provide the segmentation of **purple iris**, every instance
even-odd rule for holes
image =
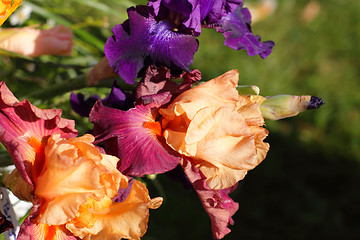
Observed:
[[[133,84],[138,72],[144,67],[152,64],[165,66],[171,69],[183,69],[187,70],[192,62],[194,55],[198,48],[198,41],[192,35],[183,33],[176,24],[168,19],[157,21],[152,7],[144,6],[137,6],[136,8],[132,7],[128,9],[128,13],[129,19],[122,24],[114,27],[113,30],[114,35],[108,39],[105,45],[105,54],[109,61],[110,66],[129,84]]]
[[[242,0],[149,0],[148,6],[138,6],[129,8],[128,13],[129,19],[122,24],[118,25],[113,28],[113,36],[109,38],[105,45],[105,54],[109,61],[111,67],[129,84],[133,84],[138,75],[141,70],[146,69],[149,65],[164,66],[172,70],[188,70],[193,61],[193,57],[198,48],[198,40],[195,38],[201,34],[201,27],[211,28],[215,28],[225,36],[225,40],[224,44],[237,50],[245,48],[250,56],[259,55],[264,59],[271,53],[274,43],[270,41],[266,42],[261,42],[259,36],[253,36],[250,26],[251,18],[249,11],[243,7]]]

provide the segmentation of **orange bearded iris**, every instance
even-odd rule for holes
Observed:
[[[269,132],[261,126],[265,123],[258,105],[263,101],[261,96],[255,97],[239,95],[236,89],[238,78],[238,73],[235,69],[216,78],[184,92],[175,99],[167,108],[158,110],[162,117],[162,124],[164,131],[164,136],[168,145],[180,153],[184,155],[204,174],[207,179],[206,184],[213,189],[222,189],[229,188],[245,177],[247,171],[254,168],[264,159],[269,148],[269,144],[262,142]]]

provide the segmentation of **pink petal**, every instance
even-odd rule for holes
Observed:
[[[0,82],[0,142],[4,145],[11,155],[12,159],[20,174],[28,184],[33,185],[33,175],[42,169],[37,169],[37,164],[41,165],[43,142],[50,136],[57,133],[66,138],[77,136],[77,131],[74,127],[74,121],[61,118],[61,109],[47,109],[43,110],[36,107],[27,100],[21,102],[13,95],[4,82]]]
[[[125,175],[141,176],[148,174],[162,173],[173,169],[180,161],[179,155],[165,144],[162,136],[158,136],[151,129],[144,127],[144,123],[154,123],[158,114],[158,110],[162,103],[168,101],[170,97],[168,94],[159,94],[152,97],[143,98],[143,103],[136,105],[136,107],[127,111],[123,111],[103,106],[100,100],[96,103],[90,115],[90,120],[94,125],[94,133],[97,143],[103,142],[107,153],[119,157],[118,168]]]
[[[234,221],[233,221],[232,217],[238,209],[239,207],[238,203],[235,202],[227,195],[235,189],[237,185],[235,185],[229,188],[221,190],[214,190],[209,188],[206,183],[206,178],[199,169],[192,165],[190,161],[184,159],[182,163],[183,169],[193,186],[196,191],[205,210],[208,214],[211,220],[212,226],[213,237],[216,239],[220,239],[222,238],[231,231],[228,227],[229,224],[233,225]]]

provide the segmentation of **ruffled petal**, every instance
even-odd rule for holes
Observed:
[[[145,174],[163,173],[176,167],[180,160],[179,156],[165,144],[161,133],[160,125],[155,121],[158,115],[158,109],[162,104],[167,102],[170,98],[169,94],[163,93],[143,100],[143,104],[136,105],[136,107],[127,111],[122,111],[103,106],[100,101],[95,105],[90,115],[90,120],[94,125],[94,133],[96,137],[96,143],[103,142],[106,148],[106,153],[117,156],[122,160],[118,162],[118,167],[119,171],[126,175],[141,176]]]
[[[109,155],[101,154],[92,143],[94,137],[90,135],[85,135],[82,137],[71,139],[62,139],[57,135],[53,135],[49,139],[45,149],[45,166],[39,177],[36,178],[36,186],[34,194],[41,199],[41,215],[38,220],[39,222],[54,225],[59,225],[64,224],[74,218],[78,210],[80,205],[85,203],[90,197],[97,200],[101,199],[105,195],[111,197],[115,197],[122,177],[124,182],[128,180],[118,172],[116,168],[117,158]]]
[[[95,240],[122,239],[140,239],[145,233],[147,229],[147,224],[149,216],[149,209],[157,209],[162,203],[162,198],[158,198],[150,199],[148,192],[144,184],[136,180],[132,184],[128,184],[131,190],[126,199],[120,202],[115,202],[108,198],[104,198],[100,202],[96,202],[90,199],[81,208],[75,219],[65,225],[67,228],[76,235],[82,238],[87,235],[87,239]]]
[[[193,61],[193,57],[198,48],[198,42],[193,36],[175,31],[173,25],[170,21],[164,20],[157,22],[153,15],[152,8],[144,6],[140,7],[128,9],[129,20],[121,25],[117,25],[113,29],[114,36],[109,38],[105,45],[105,54],[109,61],[111,67],[128,83],[133,84],[138,73],[145,65],[144,63],[145,59],[150,60],[150,64],[161,65],[174,69],[178,69],[187,70]]]
[[[186,91],[178,97],[174,99],[173,103],[168,106],[167,108],[159,110],[160,114],[167,118],[172,119],[184,113],[188,119],[192,120],[198,110],[207,107],[215,106],[216,107],[225,107],[234,108],[238,99],[238,93],[235,87],[236,87],[239,79],[239,74],[237,70],[232,70],[216,78],[211,81],[208,81],[200,85],[202,87],[196,87]]]
[[[233,225],[234,221],[233,221],[232,217],[238,209],[239,207],[238,203],[235,202],[227,195],[231,192],[236,189],[236,184],[234,187],[222,190],[214,190],[208,187],[206,183],[206,178],[199,169],[192,165],[190,161],[183,159],[182,166],[186,174],[193,186],[196,191],[205,210],[208,214],[211,220],[212,231],[214,239],[220,239],[222,238],[231,231],[228,227],[229,224]]]
[[[77,130],[74,129],[74,121],[61,118],[62,111],[58,109],[43,110],[36,107],[31,104],[26,100],[19,102],[7,87],[4,82],[0,82],[0,141],[6,148],[9,152],[16,167],[21,175],[28,184],[33,185],[33,177],[38,174],[44,161],[43,154],[44,143],[48,137],[54,134],[60,134],[60,136],[68,138],[77,136]]]
[[[250,26],[251,22],[251,17],[250,13],[247,8],[243,8],[242,2],[237,9],[232,13],[224,17],[221,21],[220,25],[217,29],[217,31],[222,33],[225,37],[224,44],[236,50],[242,49],[246,50],[249,56],[259,55],[263,58],[266,58],[271,52],[274,45],[273,41],[261,42],[259,36],[255,36],[252,34]]]
[[[177,97],[167,108],[158,110],[162,117],[162,127],[164,131],[163,135],[168,145],[173,149],[183,155],[188,157],[191,162],[205,175],[207,185],[213,189],[225,189],[231,187],[244,178],[248,170],[255,168],[265,157],[270,145],[263,142],[268,133],[267,129],[260,127],[265,123],[259,107],[261,100],[250,96],[240,96],[236,89],[239,74],[235,71],[229,71],[223,75],[184,92]]]

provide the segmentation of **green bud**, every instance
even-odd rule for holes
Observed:
[[[312,96],[306,95],[302,96],[284,95],[273,96],[269,97],[260,105],[260,109],[264,118],[272,120],[276,120],[289,117],[295,116],[299,113],[304,111],[308,109],[314,109],[318,108],[324,104],[324,101],[320,98]]]

